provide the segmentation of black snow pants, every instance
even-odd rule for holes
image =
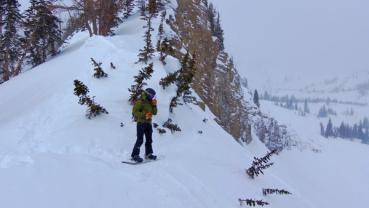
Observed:
[[[148,155],[153,153],[152,144],[152,135],[153,131],[152,124],[150,123],[144,123],[138,122],[137,125],[137,139],[132,152],[131,156],[133,157],[137,155],[139,155],[141,145],[143,144],[144,136],[146,137],[145,148],[145,155]]]

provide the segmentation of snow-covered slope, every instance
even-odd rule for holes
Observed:
[[[131,120],[131,107],[128,102],[129,94],[127,90],[133,82],[133,78],[142,66],[136,64],[138,50],[142,47],[143,22],[136,15],[119,26],[114,37],[90,37],[85,33],[79,33],[74,36],[60,54],[44,64],[20,75],[0,86],[0,206],[10,208],[36,207],[41,208],[52,208],[153,207],[207,207],[211,208],[239,207],[238,198],[262,199],[271,203],[270,207],[364,207],[368,204],[367,189],[369,169],[365,160],[369,155],[369,148],[360,144],[348,142],[323,140],[317,131],[295,115],[271,105],[264,109],[293,128],[301,139],[301,144],[295,149],[283,152],[274,158],[275,165],[263,175],[253,180],[246,176],[245,169],[251,164],[253,156],[262,156],[267,150],[256,138],[250,145],[242,147],[229,135],[213,121],[214,116],[210,112],[201,110],[197,105],[183,105],[175,109],[174,114],[169,115],[168,106],[171,97],[176,92],[173,87],[163,90],[158,86],[159,79],[167,73],[179,68],[178,60],[168,58],[166,67],[154,58],[155,72],[148,85],[158,90],[159,114],[154,121],[160,125],[170,117],[182,128],[180,133],[160,135],[154,131],[154,150],[160,157],[159,161],[136,166],[123,165],[120,161],[128,158],[135,139],[135,125]],[[91,95],[96,96],[95,100],[109,111],[109,115],[104,115],[91,120],[85,118],[85,108],[77,104],[78,100],[73,94],[73,83],[75,79],[81,80],[89,87]],[[110,76],[104,79],[94,79],[90,57],[103,62],[103,68]],[[262,196],[262,188],[282,188],[288,190],[294,194],[290,196]],[[110,61],[117,65],[117,70],[109,69]],[[205,117],[209,122],[203,123]]]

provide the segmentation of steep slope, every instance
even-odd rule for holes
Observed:
[[[177,107],[174,114],[169,116],[168,110],[170,98],[175,92],[173,88],[161,90],[158,84],[159,78],[179,67],[177,59],[169,58],[167,66],[162,66],[158,60],[154,58],[155,72],[148,85],[158,90],[159,116],[154,119],[160,125],[170,117],[183,129],[181,133],[160,135],[155,131],[155,150],[162,160],[140,166],[129,166],[121,164],[120,160],[127,159],[135,140],[135,125],[131,120],[131,107],[128,102],[128,89],[141,66],[134,64],[138,50],[142,44],[141,35],[144,22],[135,16],[118,28],[114,37],[97,37],[88,38],[86,33],[75,34],[61,54],[46,63],[3,84],[0,89],[0,107],[2,111],[0,122],[0,201],[1,207],[126,207],[226,207],[238,205],[237,198],[246,193],[256,193],[257,186],[251,188],[244,173],[244,167],[251,163],[252,154],[248,153],[213,121],[214,117],[211,113],[202,111],[198,106],[186,105]],[[73,79],[82,80],[90,89],[92,95],[96,96],[96,101],[106,107],[110,114],[89,120],[84,117],[85,108],[77,105],[77,98],[73,94]],[[109,78],[98,80],[93,78],[90,56],[104,63],[103,68],[109,74]],[[112,71],[108,66],[111,61],[118,67]],[[120,127],[120,122],[124,122],[124,128]],[[208,119],[207,123],[202,122],[204,118]],[[266,150],[260,146],[262,153]],[[198,134],[199,129],[204,134]],[[227,186],[227,193],[223,192]]]

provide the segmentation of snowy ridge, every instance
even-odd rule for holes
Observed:
[[[254,156],[261,156],[268,150],[256,138],[249,146],[242,147],[214,121],[214,116],[208,111],[202,111],[198,106],[188,105],[178,106],[170,116],[168,103],[175,92],[173,85],[164,91],[158,85],[160,78],[179,67],[178,60],[168,57],[167,65],[163,66],[157,58],[153,58],[155,71],[147,85],[157,90],[159,114],[153,121],[161,125],[169,117],[181,127],[181,133],[159,135],[155,129],[154,136],[154,151],[163,159],[140,166],[127,166],[119,162],[128,158],[135,141],[135,125],[131,120],[131,107],[128,102],[128,89],[133,82],[133,78],[142,66],[134,64],[137,59],[138,50],[142,47],[143,21],[135,14],[115,31],[117,35],[112,37],[103,37],[97,36],[89,38],[87,33],[79,33],[74,36],[60,54],[49,61],[5,83],[0,86],[0,206],[10,208],[36,207],[41,208],[100,208],[130,207],[134,208],[159,207],[207,207],[212,208],[239,207],[238,198],[262,199],[269,202],[272,208],[293,207],[365,207],[369,202],[366,196],[369,170],[364,159],[369,157],[368,147],[358,143],[339,140],[325,140],[319,136],[319,129],[289,111],[263,102],[262,109],[293,129],[303,141],[311,143],[321,151],[317,154],[309,150],[303,151],[292,149],[272,158],[276,165],[265,171],[265,175],[252,180],[246,176],[245,169],[249,167]],[[104,115],[91,120],[85,118],[85,107],[78,105],[78,99],[73,94],[73,82],[76,78],[82,81],[89,87],[91,96],[96,96],[95,100],[109,111],[109,115]],[[104,71],[109,74],[109,78],[97,80],[92,77],[91,57],[102,63]],[[291,196],[262,196],[262,188],[283,188],[293,193]],[[117,70],[109,69],[110,62],[117,66]],[[154,29],[159,25],[156,19]],[[317,121],[311,116],[312,123]],[[124,127],[120,127],[120,123],[124,123]]]

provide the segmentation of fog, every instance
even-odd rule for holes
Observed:
[[[369,0],[228,0],[211,0],[220,12],[223,28],[225,32],[226,49],[233,55],[240,73],[245,76],[253,83],[260,82],[266,74],[270,77],[281,78],[285,76],[299,76],[311,80],[323,76],[328,76],[334,74],[345,74],[364,70],[369,71]]]

